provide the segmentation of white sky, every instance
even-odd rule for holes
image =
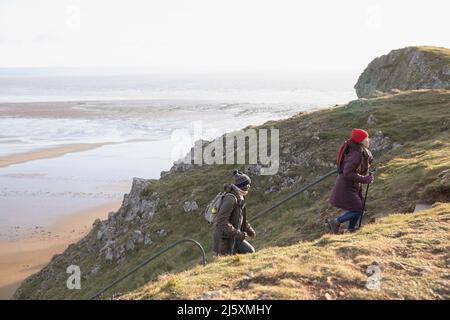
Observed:
[[[438,0],[416,1],[408,0],[385,1],[346,0],[340,1],[254,0],[56,0],[0,0],[0,67],[144,67],[162,72],[281,71],[312,69],[362,69],[375,57],[388,52],[392,49],[412,45],[432,45],[450,47],[450,1]]]

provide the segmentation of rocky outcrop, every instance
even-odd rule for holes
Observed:
[[[185,201],[183,205],[183,209],[185,213],[189,213],[195,211],[199,209],[199,207],[196,201],[195,200],[193,201]]]
[[[93,226],[93,231],[96,236],[97,243],[102,245],[98,255],[102,257],[108,262],[116,261],[119,263],[125,259],[127,252],[135,250],[140,245],[148,245],[152,244],[148,228],[157,210],[160,201],[158,193],[151,191],[151,184],[150,180],[134,178],[130,193],[124,195],[124,199],[121,208],[116,212],[111,212],[107,220],[103,221],[97,220]]]
[[[393,50],[388,54],[376,58],[371,62],[360,76],[354,88],[359,98],[367,98],[398,90],[433,89],[450,89],[450,49],[434,47],[408,47],[403,49]]]

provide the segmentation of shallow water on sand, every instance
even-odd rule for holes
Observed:
[[[170,146],[168,141],[150,141],[110,145],[84,152],[67,154],[57,158],[37,160],[0,169],[0,239],[9,239],[18,237],[38,226],[47,225],[71,213],[110,202],[122,199],[124,193],[128,192],[133,177],[152,178],[159,177],[160,172],[165,169],[170,161]]]

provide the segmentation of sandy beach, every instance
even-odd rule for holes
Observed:
[[[77,144],[73,144],[61,145],[45,149],[37,150],[26,152],[3,156],[0,156],[0,168],[9,166],[15,164],[25,163],[30,161],[43,159],[54,158],[62,156],[69,153],[86,151],[98,148],[105,145],[113,143],[79,143]]]
[[[77,241],[90,231],[93,221],[98,218],[105,219],[110,211],[114,211],[118,209],[120,205],[120,201],[115,201],[107,204],[95,207],[66,216],[61,220],[45,228],[37,226],[33,232],[18,240],[8,241],[0,241],[0,299],[10,299],[22,281],[30,275],[38,271],[50,261],[53,255],[61,253],[66,249],[68,245]]]

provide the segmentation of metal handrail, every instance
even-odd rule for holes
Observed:
[[[97,298],[105,292],[135,272],[139,269],[146,265],[153,260],[174,247],[181,243],[188,242],[194,243],[201,250],[202,256],[202,263],[205,267],[207,263],[205,251],[200,243],[192,239],[182,239],[161,250],[155,254],[150,257],[146,260],[121,277],[110,284],[101,290],[93,296],[88,299],[92,300]]]
[[[182,239],[161,250],[153,255],[130,271],[101,290],[93,296],[88,299],[91,300],[98,298],[102,294],[112,287],[132,274],[153,260],[174,247],[180,243],[189,242],[193,243],[200,248],[202,255],[203,262],[202,260],[203,265],[206,265],[206,255],[204,250],[200,243],[192,239]],[[328,177],[338,172],[337,169],[335,169],[320,177],[314,181],[302,188],[292,193],[272,206],[264,210],[255,216],[248,221],[252,222],[261,216],[276,208],[287,201],[310,188],[315,185],[324,180]]]
[[[276,208],[285,202],[303,192],[322,181],[328,177],[338,172],[336,168],[323,176],[314,181],[302,188],[290,194],[290,195],[283,199],[278,202],[272,206],[264,210],[253,217],[248,222],[252,222],[261,216],[272,210]]]

